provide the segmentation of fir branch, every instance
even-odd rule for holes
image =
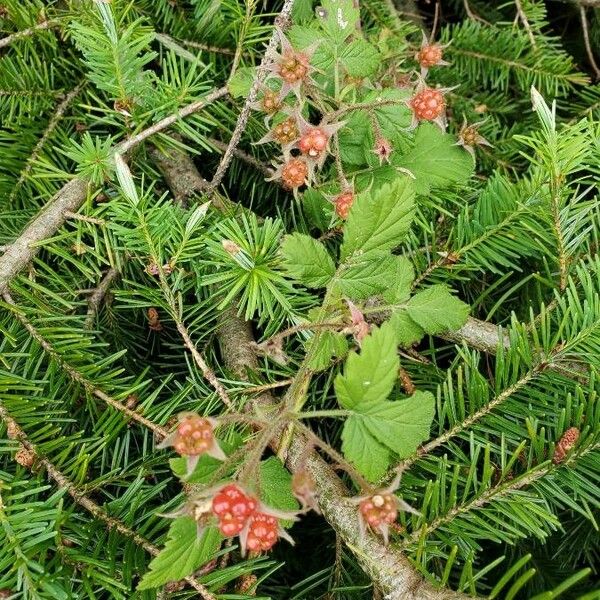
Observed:
[[[15,276],[30,262],[37,252],[42,242],[53,235],[63,224],[67,217],[66,212],[76,212],[81,206],[87,197],[88,191],[88,184],[86,180],[76,177],[63,186],[25,229],[19,237],[9,245],[8,249],[0,258],[0,293],[5,293],[11,280]]]
[[[557,466],[549,460],[534,467],[520,477],[512,479],[488,489],[466,504],[456,506],[442,516],[437,518],[423,528],[415,531],[403,540],[400,545],[403,549],[417,542],[443,525],[451,522],[455,517],[478,509],[492,502],[524,488],[547,476],[554,471],[564,468],[570,468],[581,457],[600,448],[600,444],[592,443],[571,455],[568,459]]]
[[[9,206],[13,202],[19,190],[29,175],[37,158],[50,137],[63,117],[70,104],[74,100],[84,87],[85,83],[83,82],[79,84],[64,97],[57,107],[41,137],[36,144],[31,154],[27,160],[25,166],[21,172],[17,181],[14,185],[8,200]]]
[[[88,190],[88,182],[80,177],[75,177],[64,185],[9,247],[0,258],[0,293],[5,293],[11,280],[30,262],[37,253],[42,242],[53,235],[64,223],[69,213],[76,213],[87,198]],[[175,123],[179,119],[194,113],[205,107],[215,100],[227,95],[227,88],[223,87],[215,90],[203,98],[189,105],[149,127],[126,141],[116,145],[114,149],[115,153],[120,154],[125,153],[152,135],[159,132]]]
[[[29,320],[25,316],[19,308],[8,291],[3,291],[2,296],[6,304],[10,306],[15,316],[32,337],[48,355],[51,359],[55,361],[73,381],[83,386],[86,391],[115,409],[154,432],[160,439],[165,438],[168,432],[167,429],[154,423],[137,412],[129,408],[97,387],[80,373],[71,365],[64,360],[52,345],[46,340]]]
[[[26,450],[34,456],[37,464],[45,469],[48,477],[56,483],[60,489],[65,490],[79,506],[91,513],[93,517],[105,523],[108,529],[114,530],[127,537],[151,555],[158,556],[160,549],[136,532],[128,527],[121,521],[109,515],[104,509],[85,494],[47,458],[40,454],[36,447],[29,440],[25,432],[12,417],[4,406],[0,403],[0,418],[7,428],[10,438],[18,440]],[[199,592],[204,600],[216,600],[215,596],[193,577],[186,577],[185,581],[192,587]]]
[[[402,461],[395,469],[399,472],[403,472],[410,468],[416,461],[429,454],[466,430],[474,424],[486,416],[509,398],[527,385],[537,376],[547,368],[546,363],[538,363],[518,380],[512,385],[504,390],[479,410],[469,415],[462,421],[441,435],[422,446],[410,457]]]
[[[243,132],[246,126],[251,109],[251,105],[255,102],[259,89],[267,74],[267,69],[273,61],[274,54],[279,42],[279,29],[284,29],[288,23],[295,0],[285,0],[284,4],[279,14],[275,20],[275,29],[272,34],[260,64],[258,68],[251,88],[247,96],[243,107],[240,113],[228,146],[222,157],[220,162],[210,183],[210,192],[213,193],[220,185],[230,164]]]
[[[115,152],[123,155],[146,139],[176,123],[180,119],[195,113],[203,109],[219,99],[222,98],[228,94],[228,88],[225,86],[213,90],[208,94],[162,119],[156,123],[116,146]]]
[[[3,48],[20,39],[33,35],[39,31],[50,29],[59,25],[59,20],[46,20],[44,21],[24,30],[12,34],[1,39],[0,40],[0,48]]]

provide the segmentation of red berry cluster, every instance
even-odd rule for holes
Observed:
[[[442,46],[435,44],[430,45],[426,45],[422,46],[418,53],[416,58],[419,63],[421,67],[428,68],[432,67],[436,65],[441,61],[443,53]]]
[[[347,219],[351,207],[354,199],[354,195],[352,191],[346,191],[336,197],[334,201],[335,206],[335,210],[338,216],[343,220]]]
[[[313,158],[319,157],[327,148],[329,137],[325,131],[318,127],[315,127],[308,130],[300,139],[298,143],[298,147],[303,154]]]
[[[219,521],[218,525],[221,532],[225,537],[231,537],[237,535],[244,527],[250,518],[255,515],[258,505],[257,500],[243,492],[240,488],[233,484],[231,484],[222,488],[214,497],[212,503],[212,511]]]
[[[179,422],[173,442],[173,446],[176,452],[182,456],[193,456],[202,454],[208,451],[214,445],[214,436],[213,427],[208,420],[197,415],[191,414],[186,416]]]
[[[260,552],[269,550],[277,541],[279,536],[279,524],[275,517],[259,512],[252,516],[250,520],[246,544],[248,550],[252,552]]]
[[[393,494],[376,494],[367,498],[360,503],[359,507],[361,514],[368,525],[372,528],[376,529],[383,525],[388,525],[394,522],[397,517],[397,502]]]
[[[416,118],[422,120],[434,120],[443,115],[446,106],[443,94],[438,90],[430,88],[425,88],[414,96],[410,101],[410,105]]]
[[[283,165],[281,172],[281,179],[283,186],[289,189],[292,189],[300,187],[305,184],[306,180],[307,180],[309,171],[307,163],[303,160],[299,158],[292,158]]]

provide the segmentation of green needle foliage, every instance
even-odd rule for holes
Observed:
[[[497,599],[599,598],[600,540],[600,218],[598,187],[600,171],[600,10],[594,2],[466,1],[402,3],[379,0],[303,0],[269,3],[252,0],[4,0],[0,10],[0,599],[206,599],[341,600],[479,597]],[[70,194],[75,194],[68,210],[55,209]]]

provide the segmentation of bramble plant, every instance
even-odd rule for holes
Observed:
[[[600,89],[575,63],[599,77],[593,43],[600,41],[600,23],[594,1],[573,2],[561,17],[539,0],[517,0],[500,5],[472,1],[394,5],[386,0],[288,0],[274,7],[241,0],[73,0],[66,2],[7,0],[0,10],[0,103],[2,122],[0,264],[0,426],[3,435],[0,477],[0,598],[252,598],[295,599],[596,598],[600,481],[598,379],[600,338],[598,168],[600,161]],[[573,41],[563,19],[580,26],[583,36]]]

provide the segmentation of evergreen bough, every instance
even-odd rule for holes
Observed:
[[[0,8],[0,245],[0,598],[465,598],[597,598],[600,486],[598,376],[600,349],[600,283],[598,187],[600,152],[599,23],[597,2],[452,2],[436,8],[378,0],[290,0],[272,7],[252,1],[6,0]],[[245,502],[243,514],[226,502]]]

